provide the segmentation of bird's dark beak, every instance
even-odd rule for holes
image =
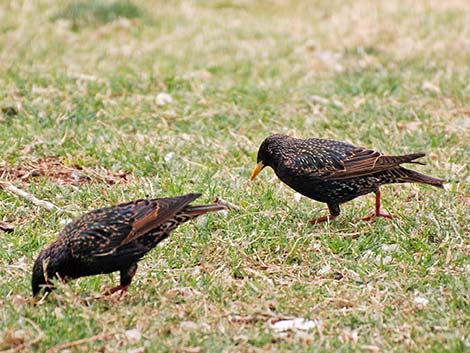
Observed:
[[[249,180],[252,181],[261,171],[265,166],[263,163],[264,162],[258,162],[256,166],[254,168],[252,172]]]

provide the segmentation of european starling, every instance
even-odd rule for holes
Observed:
[[[256,165],[251,175],[250,180],[254,179],[263,168],[267,166],[271,167],[280,180],[301,194],[318,201],[327,203],[331,215],[311,220],[311,224],[332,220],[340,214],[340,204],[351,200],[359,196],[374,192],[376,196],[376,203],[375,212],[363,220],[369,220],[375,217],[384,217],[391,218],[391,216],[381,210],[380,195],[380,185],[395,183],[416,182],[442,188],[445,180],[425,175],[399,166],[403,163],[423,164],[414,160],[425,156],[424,152],[398,156],[387,156],[373,150],[338,141],[317,138],[299,139],[279,134],[275,134],[265,139],[259,148]]]
[[[227,206],[216,203],[211,205],[195,206],[188,205],[201,194],[188,194],[180,197],[153,199],[143,199],[95,210],[76,219],[67,225],[61,232],[55,241],[41,251],[34,264],[32,275],[32,288],[33,296],[37,295],[43,286],[48,292],[52,290],[51,279],[57,277],[62,281],[66,281],[80,277],[120,271],[120,285],[110,289],[108,293],[113,293],[119,290],[124,295],[136,272],[138,261],[148,252],[164,239],[179,225],[207,212],[223,210]]]

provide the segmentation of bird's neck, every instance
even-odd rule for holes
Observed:
[[[67,273],[63,273],[64,269],[68,269],[66,265],[71,258],[72,257],[69,249],[66,245],[61,238],[60,238],[55,241],[46,249],[42,260],[46,267],[47,274],[51,277],[56,277],[56,274],[59,274],[59,276],[63,277],[67,276]]]

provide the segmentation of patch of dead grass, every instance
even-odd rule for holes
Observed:
[[[47,178],[60,185],[80,185],[90,183],[104,183],[110,185],[121,184],[125,184],[129,182],[131,178],[130,173],[122,170],[112,171],[102,168],[95,170],[88,167],[84,167],[77,165],[68,166],[64,164],[60,158],[51,156],[25,162],[21,165],[12,167],[8,166],[4,163],[0,163],[0,179],[11,181],[31,182],[38,183],[41,178]]]

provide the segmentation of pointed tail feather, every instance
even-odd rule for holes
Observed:
[[[405,157],[409,157],[409,159],[406,163],[416,164],[425,165],[425,163],[419,161],[415,161],[415,159],[417,159],[421,158],[425,156],[425,153],[413,153],[415,154],[410,154],[405,156]]]
[[[382,164],[398,165],[399,164],[406,163],[419,164],[424,165],[424,163],[414,160],[425,156],[425,153],[414,153],[412,154],[403,155],[395,156],[381,156],[379,162]]]
[[[192,218],[209,212],[214,212],[228,209],[225,205],[217,204],[213,204],[211,205],[197,205],[193,206],[189,205],[185,207],[182,211],[182,213],[187,215]]]
[[[402,167],[401,170],[406,173],[406,180],[404,181],[411,182],[415,182],[429,185],[441,188],[445,187],[443,185],[446,181],[447,180],[427,175],[411,170]]]

